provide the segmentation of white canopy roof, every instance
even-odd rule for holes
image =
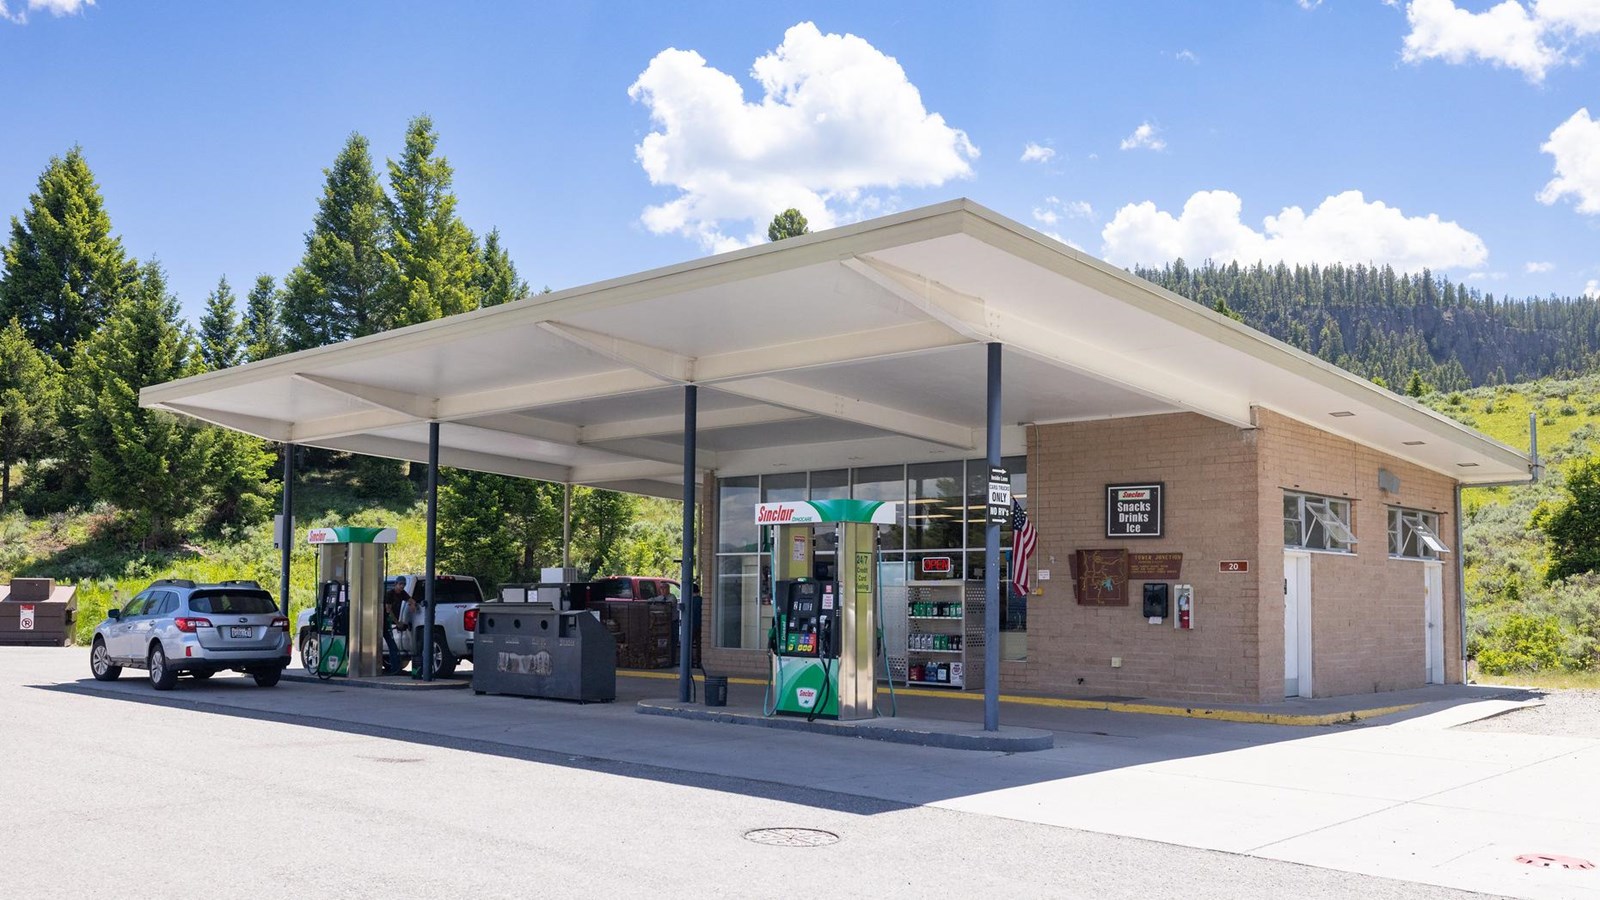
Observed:
[[[985,446],[985,342],[1003,343],[1003,446],[1007,455],[1023,452],[1022,425],[1188,411],[1251,428],[1255,407],[1264,407],[1470,484],[1529,478],[1527,456],[1389,391],[963,199],[681,264],[146,388],[140,402],[268,439],[425,462],[428,421],[441,421],[442,465],[666,496],[681,495],[683,384],[699,384],[698,469],[728,475],[982,456]]]

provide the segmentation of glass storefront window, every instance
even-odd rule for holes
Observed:
[[[760,488],[761,502],[767,503],[807,500],[808,481],[807,472],[762,476]]]
[[[718,647],[753,648],[762,646],[762,637],[770,619],[771,604],[765,601],[762,585],[765,581],[765,557],[752,554],[719,557],[716,599],[712,618]]]
[[[851,495],[854,499],[904,502],[906,498],[906,481],[903,466],[895,465],[855,469]],[[904,545],[904,528],[900,525],[882,527],[880,533],[879,550],[900,550]]]
[[[810,473],[810,494],[812,500],[831,499],[846,499],[850,497],[849,474],[844,468]]]
[[[915,580],[958,580],[962,578],[966,568],[963,551],[958,550],[911,552],[906,554],[910,579]]]
[[[718,512],[718,553],[753,552],[757,550],[758,529],[754,521],[754,508],[757,502],[759,479],[755,476],[728,478],[720,480]]]
[[[967,504],[963,484],[963,464],[958,461],[911,465],[907,467],[907,486],[908,496],[906,514],[907,549],[960,549],[964,547],[964,512]]]

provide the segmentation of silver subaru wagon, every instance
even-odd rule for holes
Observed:
[[[91,670],[96,680],[109,681],[118,678],[124,667],[146,669],[154,689],[171,690],[181,673],[203,680],[220,671],[229,670],[249,673],[260,687],[275,686],[290,659],[289,622],[280,613],[271,596],[254,581],[230,581],[202,585],[186,579],[157,580],[131,600],[124,608],[108,610],[107,619],[96,628],[91,643]]]

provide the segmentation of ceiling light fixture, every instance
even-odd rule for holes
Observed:
[[[1351,411],[1335,411],[1328,414],[1333,417],[1352,417],[1356,414]]]

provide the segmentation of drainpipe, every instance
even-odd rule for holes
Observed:
[[[1458,604],[1460,635],[1461,683],[1467,684],[1467,629],[1466,620],[1464,524],[1462,516],[1462,502],[1463,484],[1456,482],[1454,501],[1456,544],[1456,571],[1458,591]],[[1472,485],[1478,487],[1517,486],[1536,483],[1542,479],[1544,467],[1540,459],[1538,447],[1537,413],[1529,412],[1530,463],[1529,470],[1531,478],[1529,482],[1501,482]]]

